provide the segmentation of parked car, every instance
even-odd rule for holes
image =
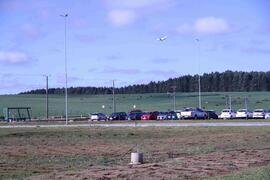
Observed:
[[[105,114],[97,112],[98,113],[92,113],[90,116],[90,120],[92,121],[96,121],[107,120],[107,118]]]
[[[201,109],[199,108],[186,108],[185,110],[181,112],[181,118],[184,119],[206,119],[207,117],[207,113]]]
[[[128,116],[128,120],[141,120],[141,115],[142,117],[143,113],[141,110],[133,110],[129,112]]]
[[[157,120],[166,120],[168,112],[160,112],[158,116],[157,115]]]
[[[270,110],[269,110],[265,112],[265,119],[270,119]]]
[[[250,110],[244,109],[239,109],[236,113],[236,118],[243,118],[247,119],[252,118],[252,112],[248,111]]]
[[[182,110],[177,110],[175,111],[177,115],[177,119],[181,119],[181,114]]]
[[[149,112],[142,115],[141,120],[157,120],[157,115],[158,117],[159,113],[158,111],[153,111],[155,112]]]
[[[172,111],[171,111],[167,113],[166,119],[169,120],[177,120],[178,119],[177,116],[176,112]]]
[[[263,109],[255,109],[253,112],[253,113],[252,117],[258,119],[264,119],[265,117],[265,110]]]
[[[205,111],[207,114],[207,119],[218,119],[218,116],[214,110],[205,110]]]
[[[151,114],[151,112],[144,112],[142,116],[141,115],[141,120],[150,120]]]
[[[220,116],[219,117],[219,118],[224,119],[232,119],[236,117],[236,113],[235,110],[229,109],[223,109]]]
[[[127,120],[127,114],[124,112],[115,112],[111,114],[108,119],[111,121],[114,120]]]

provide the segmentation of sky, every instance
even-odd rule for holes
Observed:
[[[0,0],[0,94],[10,94],[38,88],[45,88],[45,75],[49,75],[49,87],[65,87],[65,19],[59,15],[68,13],[66,31],[68,86],[111,86],[113,79],[117,87],[133,84],[140,84],[152,81],[159,81],[184,75],[193,75],[218,71],[222,72],[226,70],[249,71],[269,71],[270,41],[270,0],[264,0],[75,0]],[[157,38],[167,36],[166,41],[158,41]]]

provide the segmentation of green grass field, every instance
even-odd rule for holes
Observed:
[[[249,103],[248,105],[250,109],[259,108],[263,108],[267,109],[270,108],[270,92],[214,92],[210,93],[202,93],[202,106],[208,109],[212,109],[220,112],[225,106],[225,95],[231,95],[232,99],[232,105],[234,109],[244,108],[244,98],[245,96],[249,98]],[[173,109],[173,97],[165,93],[157,93],[155,94],[132,94],[116,95],[116,107],[117,111],[130,111],[135,104],[137,108],[147,111],[156,110],[164,110]],[[68,100],[69,108],[69,115],[87,115],[93,112],[104,112],[108,114],[112,112],[112,95],[70,95]],[[45,117],[45,95],[0,95],[0,110],[5,107],[28,106],[32,107],[32,113],[33,117]],[[65,114],[65,106],[64,95],[49,95],[49,111],[50,116],[60,116]],[[176,93],[176,105],[177,109],[183,109],[183,107],[191,107],[198,106],[198,98],[197,93]],[[2,116],[4,112],[0,111],[0,116]],[[106,105],[103,110],[102,105]]]

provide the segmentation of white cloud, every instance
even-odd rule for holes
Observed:
[[[123,9],[122,10],[118,9],[116,10],[111,10],[109,13],[108,17],[111,23],[116,26],[122,26],[130,24],[134,22],[137,17],[135,13],[131,10],[127,10]]]
[[[0,63],[4,64],[17,65],[30,63],[34,59],[30,57],[26,54],[21,52],[11,51],[0,51]]]
[[[108,15],[110,21],[113,25],[118,26],[122,26],[131,24],[140,18],[137,17],[145,17],[147,18],[149,14],[153,13],[157,13],[158,11],[167,9],[175,4],[176,0],[104,0],[104,3],[108,10],[109,10]]]
[[[230,28],[228,24],[225,20],[221,18],[209,17],[204,17],[206,18],[201,18],[196,20],[194,25],[195,31],[199,33],[210,34],[214,33],[214,34],[218,33],[222,33],[227,32],[231,29]]]
[[[209,34],[215,34],[226,33],[230,31],[231,30],[231,26],[229,25],[225,19],[213,17],[202,17],[204,18],[200,18],[194,21],[193,24],[188,24],[186,23],[181,25],[176,28],[176,32],[179,33],[183,34],[186,33],[190,33]]]

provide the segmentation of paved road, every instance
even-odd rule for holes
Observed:
[[[77,127],[136,127],[186,127],[239,127],[244,126],[242,127],[251,126],[270,126],[270,122],[223,122],[203,123],[176,123],[160,123],[156,122],[158,123],[136,123],[138,124],[132,123],[115,123],[111,124],[107,123],[101,124],[81,124],[61,125],[12,125],[0,126],[0,130],[2,128],[50,128],[60,128],[64,127],[68,128]]]

